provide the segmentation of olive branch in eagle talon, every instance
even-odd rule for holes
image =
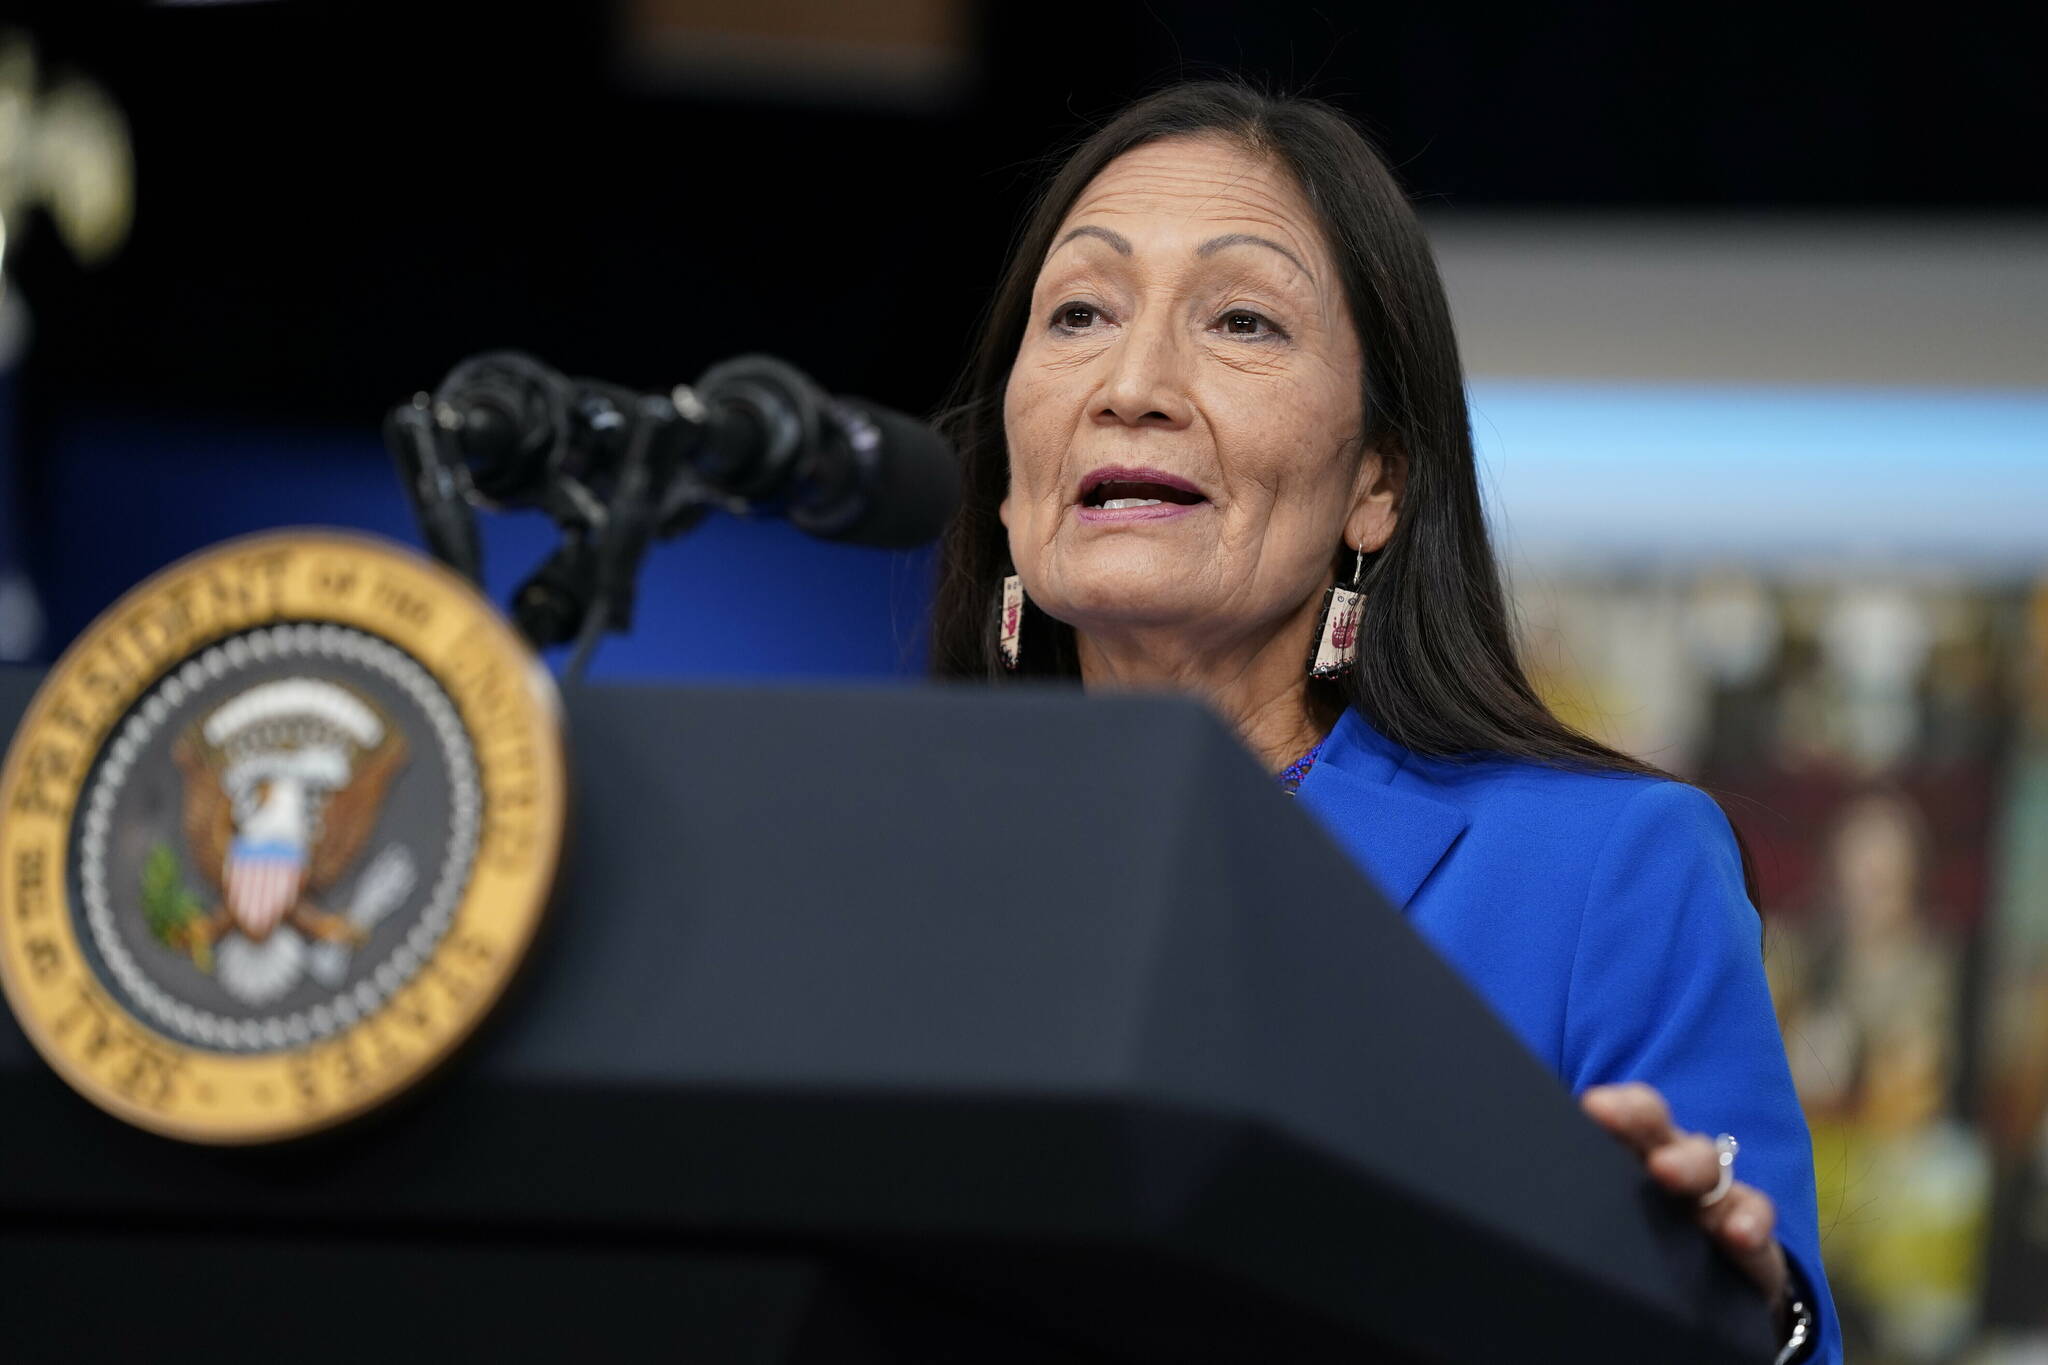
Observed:
[[[169,842],[160,841],[150,850],[142,874],[142,903],[147,927],[164,946],[189,953],[196,967],[203,971],[212,971],[211,938],[195,930],[206,919],[198,896],[185,884],[175,851]]]
[[[209,971],[212,946],[232,931],[260,944],[282,922],[311,940],[361,946],[367,934],[344,913],[324,909],[314,897],[330,888],[363,851],[389,787],[408,754],[403,738],[360,700],[334,685],[310,679],[296,679],[267,687],[292,689],[353,723],[357,742],[375,735],[367,747],[288,743],[234,759],[197,726],[173,743],[172,756],[184,777],[184,836],[196,867],[218,897],[208,912],[176,878],[144,868],[145,913],[162,941],[190,952],[196,964]]]

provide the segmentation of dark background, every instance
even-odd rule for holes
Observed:
[[[604,4],[385,8],[276,2],[153,9],[110,18],[97,6],[51,6],[33,21],[48,62],[82,65],[114,90],[133,123],[139,178],[135,237],[113,265],[87,276],[46,231],[29,235],[9,263],[39,318],[30,397],[362,424],[472,350],[516,343],[572,370],[662,385],[748,348],[782,353],[836,386],[921,411],[943,395],[1043,157],[1136,94],[1173,77],[1227,71],[1329,97],[1364,120],[1419,199],[1450,208],[1645,206],[1686,210],[2041,210],[2048,202],[2039,137],[2048,120],[2036,45],[1994,14],[1918,6],[1906,20],[1785,9],[1617,4],[1496,7],[1199,3],[985,3],[976,10],[973,73],[958,99],[918,109],[648,91],[620,78],[621,20]]]

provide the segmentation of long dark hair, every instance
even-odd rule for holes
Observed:
[[[1669,778],[1663,770],[1602,744],[1552,715],[1529,682],[1516,652],[1505,595],[1481,505],[1462,372],[1448,306],[1433,253],[1404,192],[1364,134],[1338,110],[1313,99],[1269,95],[1233,81],[1204,81],[1174,85],[1138,101],[1079,144],[1042,190],[1014,246],[965,373],[942,421],[964,458],[963,503],[945,538],[932,623],[931,664],[937,676],[1002,682],[1010,677],[1080,677],[1073,630],[1027,604],[1022,630],[1022,664],[1016,675],[1003,668],[996,646],[996,602],[1008,564],[1007,539],[996,512],[1009,482],[1002,402],[1040,266],[1062,220],[1085,187],[1115,159],[1138,146],[1172,136],[1221,134],[1290,169],[1322,228],[1341,276],[1362,352],[1365,449],[1404,464],[1405,482],[1395,530],[1385,547],[1368,558],[1356,664],[1335,700],[1358,710],[1387,738],[1418,753],[1443,757],[1505,755],[1558,765]],[[1333,546],[1332,573],[1350,573],[1349,551]],[[1747,848],[1743,868],[1756,896]]]

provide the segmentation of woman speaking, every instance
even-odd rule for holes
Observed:
[[[1519,667],[1481,505],[1459,362],[1443,288],[1421,228],[1391,174],[1350,122],[1322,104],[1201,82],[1145,98],[1083,143],[1047,185],[1008,266],[949,422],[964,457],[965,499],[947,538],[934,620],[934,668],[952,678],[1074,678],[1090,689],[1172,688],[1204,697],[1605,1128],[1621,1139],[1776,1306],[1785,1361],[1841,1357],[1819,1254],[1811,1150],[1773,1018],[1743,857],[1728,822],[1708,795],[1574,731],[1547,711]]]

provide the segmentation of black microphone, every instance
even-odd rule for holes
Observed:
[[[537,507],[561,527],[563,544],[514,595],[514,616],[529,638],[540,647],[578,640],[567,676],[577,677],[603,631],[631,629],[637,570],[650,541],[689,531],[713,506],[783,515],[803,531],[824,539],[884,548],[918,547],[939,536],[959,499],[961,477],[955,453],[934,431],[912,418],[865,401],[828,395],[794,367],[766,356],[747,356],[715,365],[696,382],[657,397],[588,378],[571,378],[520,352],[491,352],[458,364],[433,394],[421,393],[389,414],[385,432],[428,545],[437,556],[476,583],[482,578],[474,511]]]
[[[428,421],[448,473],[458,481],[466,495],[490,507],[527,503],[550,476],[574,427],[568,411],[574,395],[569,380],[532,357],[512,350],[480,354],[456,364],[432,395],[418,395],[410,406],[418,418],[403,405],[393,416]]]
[[[914,418],[863,400],[829,396],[793,366],[767,356],[744,356],[712,366],[693,386],[676,390],[672,398],[680,415],[699,429],[684,458],[695,475],[718,493],[778,509],[801,530],[824,539],[885,548],[909,548],[926,543],[940,535],[960,496],[960,469],[953,450],[936,432]]]

